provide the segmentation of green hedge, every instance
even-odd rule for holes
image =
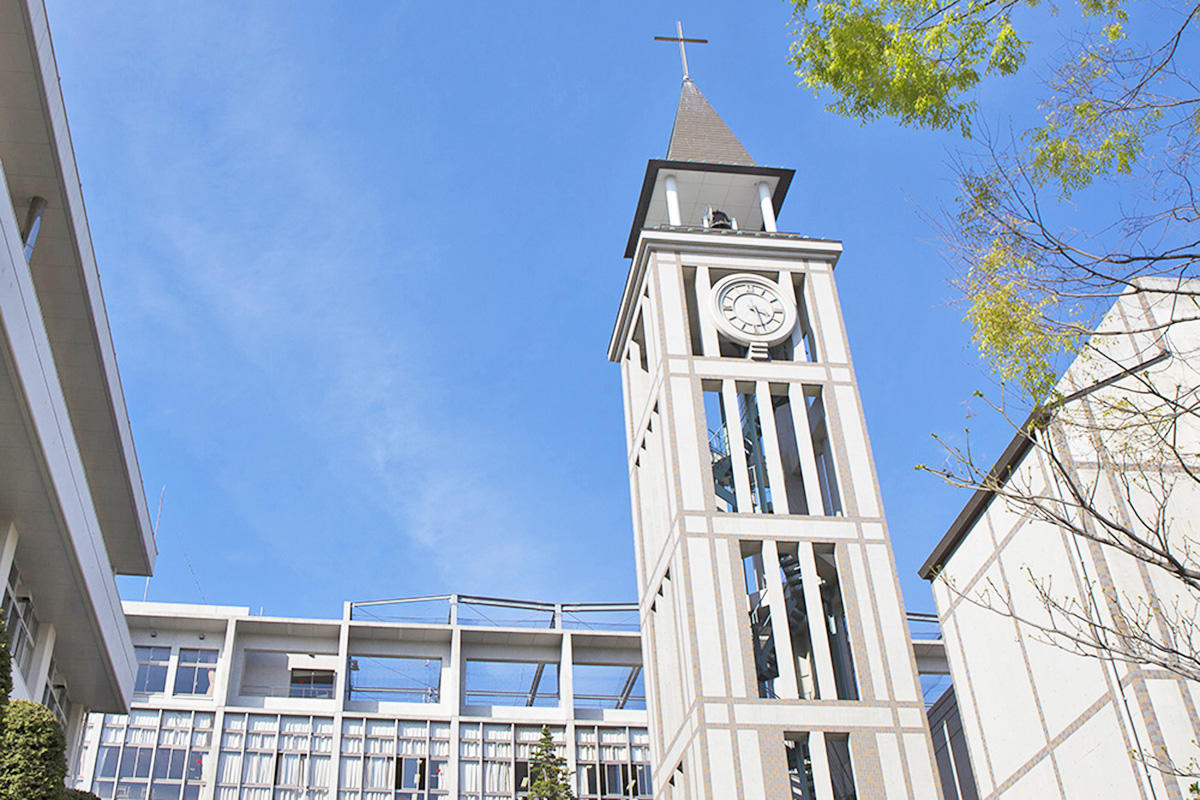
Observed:
[[[0,616],[0,742],[3,741],[4,730],[3,711],[9,701],[12,687],[12,666],[5,623],[1,614]]]
[[[58,800],[101,800],[98,796],[89,792],[75,789],[69,789],[63,788],[58,796]]]
[[[62,790],[66,771],[64,735],[55,717],[45,706],[22,700],[13,700],[3,708],[4,726],[3,738],[0,742],[0,800],[56,800]]]

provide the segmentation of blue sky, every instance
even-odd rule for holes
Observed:
[[[688,52],[693,79],[759,163],[797,169],[779,228],[844,241],[837,277],[906,600],[911,610],[932,610],[932,599],[916,571],[966,499],[912,466],[942,459],[931,432],[958,438],[965,423],[992,453],[1009,437],[1001,422],[966,402],[974,389],[994,387],[972,349],[946,281],[951,274],[922,215],[951,199],[950,137],[840,119],[797,83],[788,66],[785,3],[487,4],[409,3],[98,3],[48,0],[51,28],[125,393],[152,515],[165,485],[151,599],[246,605],[273,615],[337,616],[343,600],[451,592],[569,601],[634,599],[635,591],[618,371],[604,356],[628,262],[621,257],[647,159],[664,156],[679,90],[680,68],[675,46],[653,43],[683,17],[686,34],[713,40]],[[121,579],[123,596],[141,599],[142,580]]]

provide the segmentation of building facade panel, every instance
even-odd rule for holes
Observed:
[[[1059,381],[1060,397],[1045,419],[1020,431],[995,470],[1004,477],[1000,492],[979,491],[926,564],[945,633],[948,660],[960,698],[965,738],[980,775],[981,798],[1027,797],[1034,788],[1048,797],[1077,797],[1095,793],[1148,798],[1184,797],[1192,778],[1173,774],[1196,760],[1200,725],[1189,683],[1175,671],[1157,668],[1154,642],[1186,642],[1200,599],[1186,583],[1106,542],[1102,520],[1187,555],[1196,530],[1194,512],[1200,493],[1185,471],[1196,426],[1194,413],[1186,410],[1194,393],[1200,326],[1179,301],[1180,284],[1146,280],[1122,295],[1101,321],[1096,335]],[[1067,516],[1051,520],[1020,498],[1040,496],[1042,508],[1065,508]],[[1117,655],[1092,644],[1091,630],[1104,630]],[[1140,642],[1144,654],[1130,657],[1122,642]],[[1073,533],[1062,518],[1082,527],[1084,534]],[[1082,502],[1070,487],[1082,487]]]

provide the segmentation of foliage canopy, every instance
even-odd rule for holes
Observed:
[[[980,463],[968,444],[947,444],[947,465],[927,469],[955,485],[988,492],[1026,519],[1044,523],[1168,581],[1164,592],[1091,588],[1077,596],[1055,588],[1052,575],[1027,574],[1036,598],[1033,611],[1005,599],[973,601],[1019,620],[1034,635],[1070,652],[1161,669],[1187,681],[1200,680],[1200,538],[1191,522],[1200,488],[1200,339],[1200,157],[1199,2],[1155,3],[1126,0],[909,0],[790,0],[794,9],[792,61],[804,87],[832,94],[831,110],[865,122],[880,118],[964,137],[954,164],[958,187],[952,204],[937,218],[946,253],[958,268],[954,283],[976,346],[1002,384],[1035,413],[1010,416],[1005,399],[979,398],[1006,419],[1031,448],[1023,463],[1036,463],[1052,478],[1053,492]],[[981,120],[978,88],[1025,70],[1035,53],[1040,90],[1017,92],[1008,134],[995,137]],[[1192,753],[1146,753],[1137,756],[1161,773],[1185,778],[1192,797],[1200,797],[1200,761]],[[1059,392],[1059,372],[1069,358],[1080,367],[1068,379],[1090,378]],[[1083,469],[1075,459],[1080,451],[1103,467]],[[1115,303],[1120,325],[1103,316]]]
[[[1200,214],[1195,188],[1200,147],[1200,91],[1188,68],[1200,62],[1195,29],[1200,3],[1155,6],[1118,0],[1076,0],[1074,17],[1041,0],[792,0],[794,38],[790,58],[805,87],[832,94],[831,110],[864,121],[888,116],[907,126],[959,131],[974,149],[959,156],[956,207],[943,218],[942,232],[948,253],[962,266],[958,286],[974,341],[999,378],[1035,405],[1046,402],[1058,375],[1056,356],[1077,354],[1114,298],[1144,277],[1194,278],[1200,250],[1194,233]],[[1032,122],[1003,139],[993,138],[979,121],[977,90],[984,81],[1014,74],[1026,65],[1031,43],[1017,28],[1064,40],[1050,61],[1036,67],[1045,77],[1036,108],[1016,109]]]

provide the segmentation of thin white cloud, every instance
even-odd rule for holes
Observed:
[[[172,57],[173,70],[154,78],[165,82],[157,93],[189,98],[178,106],[124,107],[135,159],[131,164],[159,211],[139,220],[141,239],[160,260],[133,280],[147,326],[230,343],[240,358],[256,366],[283,414],[346,464],[361,492],[394,520],[395,531],[342,532],[366,538],[364,551],[382,551],[386,538],[401,535],[420,545],[447,586],[469,591],[522,593],[536,567],[545,575],[552,545],[534,539],[529,522],[537,512],[531,497],[517,498],[488,465],[504,459],[504,435],[447,427],[439,416],[438,395],[452,389],[436,383],[437,352],[376,296],[362,276],[362,258],[379,256],[360,247],[359,242],[390,240],[370,211],[374,204],[336,172],[333,146],[308,132],[290,101],[298,90],[285,62],[252,63],[235,47],[199,54],[187,50],[193,41],[211,43],[215,36],[180,37],[158,46],[183,49]],[[393,239],[385,268],[401,273],[437,260],[438,253],[408,252]],[[278,531],[280,540],[296,535],[294,531]]]

